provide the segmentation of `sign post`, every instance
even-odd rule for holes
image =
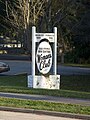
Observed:
[[[54,75],[57,75],[57,29],[58,28],[54,27]]]
[[[60,75],[57,75],[57,30],[56,26],[54,29],[54,33],[38,33],[36,32],[36,28],[34,25],[32,28],[32,75],[29,75],[28,78],[28,87],[38,88],[53,89],[59,89],[60,85]]]

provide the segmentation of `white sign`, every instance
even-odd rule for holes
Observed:
[[[42,39],[44,40],[40,40],[42,41],[40,42],[36,52],[36,61],[37,67],[40,73],[45,74],[46,74],[50,71],[52,64],[52,49],[48,41],[46,40],[48,39]]]
[[[50,42],[55,42],[55,34],[53,33],[37,33],[35,34],[36,38],[36,42],[41,42],[39,41],[43,38],[47,38],[49,41]]]
[[[54,89],[59,89],[60,87],[60,75],[57,75],[57,29],[55,26],[53,33],[38,33],[36,32],[36,28],[34,25],[32,28],[32,75],[29,75],[28,78],[28,87],[37,88]],[[50,75],[51,69],[52,67],[52,72],[51,74],[53,75]],[[37,75],[36,73],[37,71]]]

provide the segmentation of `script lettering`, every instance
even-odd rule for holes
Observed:
[[[41,71],[44,67],[45,68],[50,66],[50,58],[52,57],[51,54],[46,55],[42,56],[42,53],[41,55],[37,55],[38,59],[39,64],[40,63],[39,68]]]

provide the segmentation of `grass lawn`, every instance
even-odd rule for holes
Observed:
[[[0,86],[10,86],[23,87],[27,87],[27,78],[26,74],[22,74],[24,75],[18,75],[4,76],[0,76]]]
[[[90,99],[90,78],[89,74],[88,76],[61,76],[61,89],[59,90],[51,90],[41,89],[37,89],[27,88],[27,77],[25,73],[24,75],[8,76],[0,76],[0,91],[3,92],[21,93],[30,94],[48,95],[55,96],[68,97],[75,98],[79,98]]]
[[[68,66],[79,67],[81,67],[90,68],[90,64],[77,64],[69,63],[65,63],[60,65]]]
[[[90,106],[84,106],[72,104],[68,104],[58,103],[48,102],[42,101],[24,100],[18,99],[4,98],[0,98],[0,106],[6,106],[10,107],[23,108],[33,109],[42,110],[52,111],[63,112],[74,113],[79,114],[83,114],[90,115]]]
[[[68,76],[69,75],[65,76],[61,76],[61,89],[68,90],[82,91],[86,92],[90,92],[90,75],[72,75]]]
[[[75,98],[90,99],[90,89],[89,91],[90,79],[89,81],[90,76],[61,76],[61,89],[59,90],[54,90],[38,89],[28,88],[27,85],[27,75],[25,74],[21,75],[9,76],[0,76],[0,92],[8,92],[17,93],[30,94],[34,94],[55,96],[66,97]],[[25,100],[10,98],[4,98],[0,97],[0,106],[14,107],[19,108],[26,108],[31,109],[44,110],[51,111],[64,112],[80,114],[90,115],[90,106],[78,105],[72,104],[56,103],[43,101]]]

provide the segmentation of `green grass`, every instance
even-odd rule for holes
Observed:
[[[54,96],[64,97],[77,98],[90,99],[90,79],[89,81],[90,76],[61,76],[61,87],[60,85],[61,89],[59,90],[52,90],[40,89],[36,89],[28,88],[27,85],[27,78],[25,73],[24,75],[8,76],[0,76],[0,92],[7,92],[16,93],[31,94],[47,95]]]
[[[61,76],[61,89],[67,90],[71,90],[80,91],[90,92],[90,75],[74,75],[68,76],[69,75],[65,76]]]
[[[90,99],[90,92],[85,92],[89,90],[90,81],[89,80],[90,76],[61,76],[61,89],[59,90],[54,90],[38,89],[28,88],[27,85],[27,76],[25,73],[24,75],[8,76],[0,76],[0,92],[5,92],[18,93],[29,94],[46,95],[54,96],[65,97],[75,98]],[[72,104],[55,103],[42,101],[23,100],[18,99],[4,98],[0,98],[0,106],[6,106],[10,107],[25,108],[31,109],[44,110],[55,111],[62,112],[66,112],[79,114],[83,114],[90,115],[90,106],[84,106]]]
[[[22,74],[24,75],[20,75],[6,76],[0,76],[0,86],[12,86],[23,87],[27,87],[27,79],[26,74]]]
[[[65,112],[72,113],[81,114],[90,115],[90,106],[84,106],[72,104],[57,103],[50,102],[40,101],[25,100],[18,99],[4,98],[0,98],[0,106],[14,107],[19,108],[26,108],[30,109],[45,110],[50,111]]]
[[[90,64],[77,64],[69,63],[65,63],[61,65],[68,66],[77,67],[81,67],[90,68]]]
[[[53,90],[39,89],[35,89],[22,87],[17,88],[19,87],[6,87],[2,86],[1,88],[0,86],[0,92],[4,92],[17,93],[30,94],[45,95],[54,96],[63,97],[78,98],[86,99],[90,99],[90,93],[88,92],[81,92],[77,91],[63,90],[62,89],[58,90]]]

